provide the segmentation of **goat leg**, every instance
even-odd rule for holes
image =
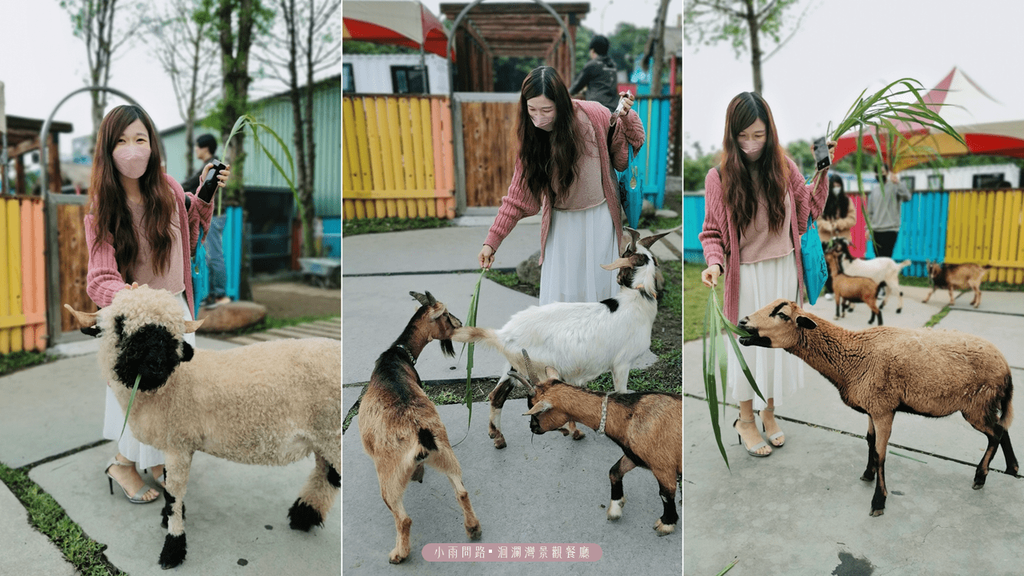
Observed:
[[[1015,457],[1010,441],[1008,430],[1004,429],[1000,443],[1006,462],[1006,473],[1016,477],[1019,470],[1017,459]]]
[[[1001,442],[1002,437],[1005,432],[1001,425],[996,424],[993,428],[994,432],[985,434],[988,440],[988,445],[984,454],[977,467],[973,485],[972,488],[976,490],[981,489],[984,485],[986,481],[990,463]]]
[[[673,478],[670,485],[663,484],[661,479],[659,479],[659,492],[664,507],[663,514],[654,526],[659,536],[669,535],[675,531],[675,526],[678,521],[678,514],[675,507],[676,484]]]
[[[866,436],[868,451],[868,461],[867,466],[860,479],[869,482],[875,480],[875,473],[877,469],[878,459],[875,444],[876,437],[872,420],[869,416],[869,424]]]
[[[628,456],[624,455],[610,468],[609,477],[611,484],[611,499],[608,507],[607,516],[608,520],[617,520],[621,518],[625,500],[622,480],[624,475],[637,466]]]
[[[887,446],[893,420],[894,413],[889,413],[878,416],[871,416],[875,427],[875,450],[878,459],[875,491],[872,500],[871,516],[880,516],[884,513],[887,491],[885,477],[885,465]]]
[[[576,427],[575,421],[569,420],[560,430],[563,436],[567,436],[571,434],[573,440],[580,440],[584,438],[585,434]]]
[[[502,449],[506,447],[506,442],[500,429],[500,419],[503,406],[514,387],[514,383],[506,377],[503,377],[489,395],[490,405],[490,415],[488,429],[490,438],[494,439],[494,447],[497,449]]]
[[[463,485],[460,465],[450,445],[445,440],[443,444],[439,442],[437,451],[426,462],[433,467],[447,476],[464,515],[464,528],[468,537],[473,540],[477,540],[482,536],[482,532],[479,521],[472,507],[467,491]]]

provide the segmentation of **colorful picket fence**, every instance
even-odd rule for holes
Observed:
[[[44,226],[42,202],[39,198],[8,197],[0,200],[0,354],[23,351],[43,351],[47,346],[46,327],[44,247]]]
[[[411,218],[436,217],[448,219],[455,217],[454,178],[454,164],[452,146],[452,117],[449,99],[443,97],[375,96],[343,97],[344,168],[343,173],[343,218],[381,218],[388,217]]]
[[[904,276],[927,277],[926,262],[975,263],[992,265],[985,281],[1024,284],[1024,190],[990,190],[929,191],[913,193],[912,200],[902,205],[900,233],[892,256],[898,261],[910,259],[912,264],[903,270]],[[683,201],[684,221],[684,258],[685,262],[704,263],[703,254],[698,237],[703,225],[704,211],[704,194],[686,194]],[[852,233],[852,254],[856,257],[874,258],[873,246],[866,240],[867,234],[863,215],[864,199],[857,195],[850,195],[859,216]]]

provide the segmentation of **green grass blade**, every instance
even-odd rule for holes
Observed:
[[[141,378],[141,373],[136,378],[129,401],[128,405],[125,412],[125,417],[122,428],[119,438],[123,436],[127,423],[130,412],[133,405],[135,396],[137,392]]]
[[[468,411],[467,427],[471,424],[472,406],[472,374],[474,351],[474,344],[469,342],[467,352],[467,373],[465,399]],[[466,326],[475,327],[479,300],[479,295],[482,281],[486,274],[487,269],[482,269],[476,283],[469,310],[467,314]]]
[[[727,454],[721,439],[721,428],[718,417],[718,400],[715,367],[717,363],[716,348],[717,332],[714,331],[715,319],[713,300],[715,293],[712,288],[706,306],[704,321],[704,338],[702,344],[702,364],[704,379],[706,399],[708,404],[713,433],[718,447],[727,467],[731,470],[728,460]]]

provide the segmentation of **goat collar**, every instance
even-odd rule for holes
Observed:
[[[595,432],[599,435],[605,435],[605,426],[607,417],[607,413],[608,401],[610,396],[613,392],[608,392],[605,396],[602,405],[602,413],[600,422],[598,430]]]
[[[402,344],[396,344],[395,347],[402,349],[407,355],[412,365],[416,365],[416,359],[411,350]]]

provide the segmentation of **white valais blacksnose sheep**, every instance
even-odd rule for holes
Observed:
[[[780,299],[742,319],[738,326],[750,334],[739,339],[742,345],[781,348],[801,358],[835,386],[845,404],[869,417],[867,436],[868,463],[862,478],[866,481],[877,479],[871,506],[871,516],[883,515],[887,493],[884,471],[887,445],[895,413],[904,412],[933,417],[947,416],[959,411],[968,423],[986,436],[989,445],[976,469],[973,488],[984,487],[990,463],[998,448],[1002,446],[1008,474],[1017,475],[1018,463],[1013,452],[1008,431],[1013,418],[1011,372],[1005,357],[988,341],[969,334],[948,330],[879,327],[858,331],[847,330],[804,311],[793,302]]]
[[[95,313],[78,312],[67,306],[82,326],[100,337],[98,364],[123,409],[127,407],[137,376],[140,384],[127,420],[136,439],[164,452],[166,476],[164,523],[168,530],[159,562],[163,568],[173,568],[185,560],[184,500],[192,457],[196,450],[239,463],[265,465],[285,465],[315,454],[315,468],[288,513],[291,528],[308,531],[313,525],[321,525],[340,489],[341,427],[340,344],[330,339],[306,339],[273,341],[221,351],[195,350],[182,338],[184,333],[193,332],[202,321],[184,322],[179,301],[167,291],[142,287],[119,291],[110,306]]]
[[[618,270],[617,279],[621,289],[616,296],[600,302],[549,303],[543,306],[532,306],[513,315],[501,329],[465,327],[456,330],[452,337],[455,342],[481,342],[500,351],[509,361],[503,373],[514,367],[521,375],[525,373],[521,351],[525,349],[539,369],[550,366],[556,369],[565,382],[581,386],[607,372],[611,371],[615,392],[626,392],[629,369],[650,348],[652,327],[657,314],[657,297],[664,281],[651,247],[672,230],[640,239],[637,230],[625,228],[632,238],[620,258],[601,267],[607,270]],[[501,410],[514,385],[504,374],[490,394],[489,436],[494,439],[494,447],[500,449],[507,445],[500,428]],[[570,421],[564,434],[571,433],[576,441],[584,437],[575,427],[575,423]]]

